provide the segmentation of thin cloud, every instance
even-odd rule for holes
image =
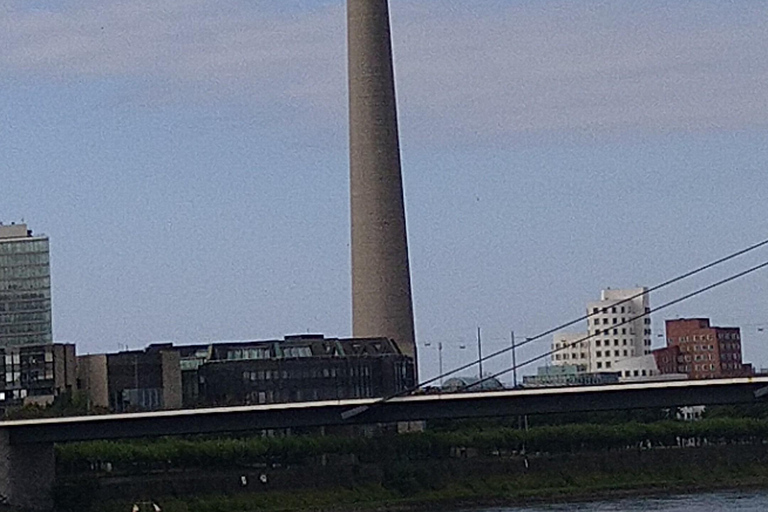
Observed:
[[[768,124],[768,45],[768,8],[733,5],[724,13],[707,14],[703,1],[672,7],[664,3],[647,3],[641,11],[624,3],[511,2],[489,8],[490,2],[432,2],[401,0],[392,5],[400,104],[404,124],[410,136],[440,140],[501,140],[517,134],[560,133],[612,134],[628,131],[666,132],[749,128]],[[312,9],[274,10],[267,1],[225,7],[198,0],[140,1],[83,4],[79,7],[54,11],[13,8],[7,3],[0,31],[0,71],[66,80],[111,77],[134,79],[157,101],[207,101],[232,100],[264,109],[272,105],[289,105],[320,130],[325,123],[345,117],[346,98],[343,1]]]

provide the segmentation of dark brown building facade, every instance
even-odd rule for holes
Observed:
[[[210,406],[259,404],[389,396],[410,388],[415,384],[413,359],[402,354],[396,344],[387,338],[358,338],[346,339],[326,338],[320,335],[287,336],[284,340],[257,342],[227,343],[211,345],[207,351],[207,360],[190,364],[188,356],[183,358],[184,373],[185,405]],[[195,351],[202,356],[203,351],[198,347]]]

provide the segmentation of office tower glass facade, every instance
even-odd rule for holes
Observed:
[[[34,237],[23,223],[7,226],[0,225],[0,346],[10,346],[52,343],[52,320],[49,252],[49,242],[47,237]]]

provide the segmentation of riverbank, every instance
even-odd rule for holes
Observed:
[[[499,508],[581,502],[616,500],[641,497],[660,498],[668,496],[729,491],[747,491],[768,489],[768,478],[755,478],[734,482],[719,482],[687,484],[663,482],[636,484],[582,488],[567,487],[516,492],[504,492],[487,495],[480,485],[468,492],[465,487],[449,496],[444,493],[427,493],[409,497],[400,497],[381,488],[361,488],[353,491],[282,493],[265,500],[261,497],[243,496],[239,497],[216,495],[187,500],[171,499],[159,500],[165,512],[304,512],[308,511],[347,512],[404,512],[453,511],[482,508]],[[108,512],[121,512],[127,510],[125,499],[101,504],[99,509]]]
[[[760,445],[731,445],[550,455],[543,454],[527,457],[475,457],[391,464],[361,465],[338,464],[321,468],[291,467],[253,470],[188,472],[176,474],[102,478],[77,484],[69,490],[90,495],[95,503],[79,503],[75,511],[123,512],[131,499],[157,499],[165,512],[288,512],[325,511],[344,512],[442,510],[616,498],[643,495],[662,495],[730,489],[768,488],[768,446]],[[207,492],[206,489],[224,489],[228,492]],[[268,475],[266,483],[259,480],[260,475]],[[141,488],[146,494],[136,497]]]

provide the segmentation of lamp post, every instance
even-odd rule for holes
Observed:
[[[440,379],[439,384],[442,388],[444,379],[443,378],[444,371],[443,358],[443,354],[444,342],[431,343],[433,342],[426,342],[422,345],[426,348],[436,348],[438,353],[438,368]],[[462,343],[455,345],[448,343],[445,348],[457,348],[460,350],[464,350],[468,347],[466,344]]]
[[[440,386],[442,389],[443,381],[443,365],[442,352],[443,346],[442,342],[438,342],[437,346],[438,352],[439,368]],[[432,342],[427,342],[423,345],[426,347],[432,347]]]

